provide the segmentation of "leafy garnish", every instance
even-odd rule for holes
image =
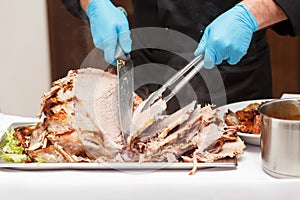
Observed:
[[[6,131],[6,135],[4,139],[0,144],[0,148],[2,149],[3,153],[0,158],[7,162],[12,162],[21,163],[31,160],[27,155],[23,153],[24,151],[23,147],[19,145],[19,142],[14,136],[15,131],[11,129],[10,129]]]
[[[38,157],[34,159],[34,162],[39,163],[46,163],[46,160],[42,159],[44,158]]]

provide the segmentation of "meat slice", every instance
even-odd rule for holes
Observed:
[[[86,69],[83,71],[78,71],[78,75],[74,84],[75,96],[76,100],[74,101],[75,113],[75,123],[76,129],[86,130],[91,131],[98,131],[102,132],[105,136],[113,142],[119,145],[120,149],[122,147],[123,141],[119,124],[118,104],[117,91],[117,77],[114,75],[100,70],[92,69]],[[85,121],[93,122],[93,126],[84,122],[83,116],[84,116],[90,119]]]
[[[193,102],[181,109],[169,116],[165,118],[164,122],[165,126],[159,131],[158,138],[162,139],[166,137],[170,131],[172,131],[175,127],[179,126],[183,123],[189,118],[191,113],[194,111],[195,107],[196,101],[193,101]]]
[[[47,148],[35,150],[36,151],[28,151],[28,155],[32,158],[31,159],[35,160],[38,158],[40,158],[44,160],[45,162],[50,163],[57,163],[68,162],[68,161],[59,151],[54,145],[51,145],[47,147]]]
[[[238,117],[235,112],[234,112],[229,109],[228,108],[228,112],[224,114],[224,118],[225,122],[228,126],[232,126],[239,125],[240,123],[240,121]]]
[[[130,143],[131,145],[135,138],[139,136],[145,129],[151,125],[156,121],[160,118],[159,117],[167,107],[166,103],[163,99],[158,99],[156,102],[147,109],[143,111],[142,110],[146,102],[147,101],[142,102],[136,109],[133,114],[132,121],[132,123],[130,127],[130,136],[128,139],[129,145]]]
[[[196,102],[194,101],[185,107],[170,115],[162,118],[157,121],[150,126],[139,135],[137,139],[141,141],[142,142],[146,142],[155,137],[161,138],[161,139],[166,137],[168,133],[174,129],[175,127],[179,126],[187,120],[190,116],[194,109]]]
[[[198,150],[200,153],[206,151],[211,150],[207,147],[213,146],[213,144],[217,142],[217,141],[221,136],[220,127],[217,125],[213,123],[210,123],[210,124],[200,128],[199,134],[192,139],[194,142],[195,143],[197,144]]]
[[[218,153],[213,155],[214,156],[214,160],[216,160],[228,157],[232,158],[236,156],[236,155],[243,154],[243,149],[246,147],[243,141],[242,141],[238,136],[236,141],[226,142],[224,144],[222,147],[222,148]]]
[[[85,149],[88,156],[92,159],[96,159],[100,157],[106,160],[113,160],[116,156],[124,147],[124,143],[119,124],[119,115],[118,109],[119,107],[117,97],[117,77],[114,75],[100,70],[92,69],[86,69],[83,71],[79,71],[78,76],[74,84],[75,93],[74,108],[74,120],[75,118],[74,126]]]
[[[85,154],[84,148],[80,139],[77,132],[74,129],[74,131],[60,135],[52,134],[50,134],[46,137],[52,142],[50,143],[56,144],[62,147],[65,151],[67,153],[70,155],[74,155],[79,156],[83,154]]]
[[[28,149],[29,150],[35,150],[43,146],[44,143],[45,145],[46,134],[47,136],[47,131],[43,129],[45,128],[41,126],[40,125],[37,129],[32,131],[29,142]]]

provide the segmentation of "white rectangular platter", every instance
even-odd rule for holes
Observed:
[[[0,169],[8,169],[31,170],[51,170],[84,169],[103,170],[107,169],[124,170],[149,170],[172,169],[189,169],[193,168],[193,163],[180,163],[182,162],[174,163],[159,162],[153,163],[138,163],[140,162],[130,163],[10,163],[0,160]],[[217,162],[209,163],[196,163],[197,168],[210,168],[214,167],[221,168],[237,168],[237,158],[228,159]]]
[[[176,163],[160,162],[147,162],[139,163],[141,162],[115,163],[90,163],[86,162],[76,163],[14,163],[6,162],[0,159],[0,169],[6,169],[29,170],[55,170],[80,169],[84,170],[90,169],[103,170],[108,169],[123,170],[148,170],[171,169],[189,169],[193,168],[193,163],[186,163],[180,162]],[[22,118],[14,116],[10,116],[4,115],[0,113],[0,131],[0,140],[3,140],[5,132],[7,128],[14,128],[27,125],[31,125],[35,124],[40,121],[40,119],[30,118]],[[235,158],[229,159],[221,160],[217,162],[209,163],[196,163],[197,168],[210,168],[214,167],[221,168],[237,168],[237,159]],[[0,156],[2,153],[0,149]]]

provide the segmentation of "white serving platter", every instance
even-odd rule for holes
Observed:
[[[86,162],[76,163],[14,163],[6,162],[0,159],[0,169],[5,169],[28,170],[155,170],[168,169],[172,170],[183,169],[193,169],[193,163],[187,163],[179,162],[175,163],[161,162],[147,162],[139,163],[141,162],[115,163],[90,163]],[[2,114],[0,120],[0,126],[2,123],[2,128],[0,140],[2,141],[4,137],[6,130],[2,130],[6,127],[6,129],[11,128],[15,128],[25,126],[34,125],[42,120],[35,118],[26,118],[15,116],[10,116]],[[237,157],[234,158],[226,159],[215,162],[209,163],[196,163],[197,168],[233,168],[237,167]],[[0,156],[2,153],[1,148],[0,150]]]
[[[148,163],[138,163],[140,162],[130,163],[10,163],[0,160],[0,168],[10,169],[29,170],[70,170],[74,169],[81,170],[158,170],[167,169],[171,170],[184,169],[193,169],[193,163],[168,163],[164,162]],[[217,162],[209,163],[197,163],[196,165],[198,169],[203,168],[237,168],[237,158],[232,159],[228,159]]]

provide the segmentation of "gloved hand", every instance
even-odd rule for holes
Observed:
[[[218,17],[210,24],[206,27],[204,34],[199,43],[198,47],[194,53],[196,57],[204,52],[204,67],[208,69],[213,68],[215,64],[220,64],[223,60],[227,60],[228,64],[235,64],[239,62],[242,57],[246,54],[250,44],[252,37],[253,33],[258,29],[258,24],[255,18],[251,13],[243,4],[239,3],[229,10]]]
[[[130,37],[130,34],[128,21],[124,13],[113,5],[110,0],[91,0],[88,6],[87,13],[90,23],[91,32],[94,44],[98,48],[102,49],[104,52],[104,56],[106,61],[115,65],[116,65],[116,61],[114,61],[115,52],[116,50],[117,42],[119,42],[120,46],[124,53],[128,53],[131,51],[131,47],[132,41]]]

